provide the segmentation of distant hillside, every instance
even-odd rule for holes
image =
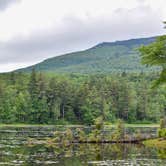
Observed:
[[[130,72],[135,72],[148,71],[153,69],[151,68],[145,68],[147,67],[141,65],[140,63],[140,59],[138,51],[135,49],[137,48],[141,45],[146,45],[154,41],[156,37],[152,37],[150,38],[144,38],[127,40],[123,41],[109,42],[104,42],[84,51],[76,52],[50,58],[42,62],[32,66],[23,69],[17,70],[20,71],[27,71],[25,72],[31,71],[33,67],[34,68],[39,71],[53,72],[62,73],[102,73],[123,72],[123,71]]]

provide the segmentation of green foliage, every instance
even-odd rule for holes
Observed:
[[[164,158],[166,158],[165,154],[166,140],[166,139],[163,139],[160,138],[156,139],[152,139],[144,141],[143,144],[147,146],[148,147],[156,148],[162,151],[160,151],[159,154],[159,156],[160,154],[163,159]],[[161,155],[160,152],[162,153]]]
[[[162,129],[166,128],[166,118],[164,118],[160,120],[160,129]]]
[[[158,131],[158,136],[164,138],[166,138],[166,119],[164,118],[160,120],[160,129]]]
[[[96,117],[94,124],[95,124],[95,128],[98,130],[102,130],[104,126],[103,121],[103,117],[101,116],[97,118]]]
[[[74,136],[73,131],[69,128],[68,128],[64,131],[57,131],[54,133],[54,137],[50,139],[47,140],[47,144],[53,144],[53,145],[57,143],[58,145],[59,143],[63,145],[63,146],[67,146],[71,144],[74,140]]]
[[[103,116],[100,116],[96,118],[94,124],[95,125],[91,132],[89,133],[88,137],[88,141],[97,142],[102,142],[104,138],[103,132],[104,126],[103,120]]]
[[[158,136],[164,138],[166,138],[166,128],[162,128],[164,129],[159,129],[158,132]]]
[[[103,136],[101,132],[103,131],[96,129],[95,129],[93,130],[92,131],[89,135],[88,137],[88,141],[93,142],[97,142],[95,143],[99,142],[102,142],[103,140]]]
[[[11,77],[11,73],[7,74],[0,74],[0,123],[15,123],[54,124],[95,124],[97,130],[102,129],[105,122],[109,123],[116,122],[117,118],[129,123],[140,122],[157,123],[159,119],[165,115],[166,96],[164,86],[157,89],[151,89],[150,85],[153,79],[158,75],[154,73],[148,77],[146,73],[136,74],[127,74],[95,75],[57,75],[51,76],[47,74],[36,72],[34,69],[31,74],[13,73],[12,76],[12,81],[10,81]]]
[[[166,138],[166,118],[162,118],[164,119],[160,119],[160,129],[158,129],[158,135],[159,137]]]
[[[73,134],[72,130],[68,128],[65,132],[64,134],[64,138],[65,138],[70,141],[73,140]]]
[[[117,140],[124,139],[125,135],[125,127],[124,122],[120,119],[119,119],[117,124],[117,128],[114,134],[114,139]]]
[[[82,130],[84,129],[77,128],[76,131],[76,135],[78,142],[83,142],[87,141],[87,137],[84,131]]]
[[[157,66],[161,67],[161,72],[160,76],[155,83],[154,86],[164,83],[166,83],[166,35],[164,35],[159,37],[158,37],[155,42],[152,43],[147,46],[143,46],[139,49],[141,54],[142,59],[142,63],[148,65],[153,66]]]

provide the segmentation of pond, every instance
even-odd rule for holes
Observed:
[[[127,166],[166,166],[166,149],[158,150],[154,148],[148,148],[142,145],[130,144],[76,144],[64,148],[59,146],[55,147],[47,146],[43,144],[32,146],[27,145],[27,141],[30,137],[40,141],[53,136],[52,131],[57,129],[51,125],[50,127],[0,127],[0,165],[4,166],[6,165],[17,166],[42,166],[46,165],[51,166],[55,165],[56,166]]]

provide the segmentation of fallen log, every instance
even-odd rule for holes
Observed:
[[[142,142],[143,141],[148,140],[146,139],[138,139],[140,140],[136,139],[138,140],[134,139],[136,140],[109,140],[95,141],[73,141],[70,143],[78,143],[82,144],[87,143],[92,143],[92,144],[96,143],[100,144],[101,143],[129,143],[138,144]]]

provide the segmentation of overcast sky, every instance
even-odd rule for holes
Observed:
[[[66,53],[86,49],[104,41],[112,41],[160,35],[166,32],[163,28],[162,21],[166,20],[166,0],[0,0],[0,72],[5,72],[31,65],[39,62],[50,57],[57,56]]]

